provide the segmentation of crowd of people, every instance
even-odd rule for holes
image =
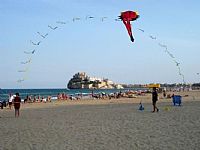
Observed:
[[[52,98],[51,96],[47,96],[47,97],[42,96],[38,95],[40,96],[34,96],[28,95],[23,99],[21,99],[21,102],[24,103],[38,103],[45,102],[43,103],[50,102],[51,102],[51,98]],[[17,92],[16,94],[9,94],[8,100],[0,100],[0,107],[2,110],[5,106],[6,108],[8,105],[10,110],[14,104],[14,101],[17,96]]]
[[[75,100],[86,99],[84,98],[89,99],[111,99],[128,98],[134,98],[140,95],[141,96],[146,94],[147,93],[151,93],[148,91],[138,91],[128,90],[126,91],[122,91],[111,93],[107,93],[103,92],[95,93],[92,91],[92,92],[88,94],[84,94],[80,93],[72,95],[73,94],[59,93],[58,92],[57,99],[58,100]]]
[[[153,111],[151,112],[159,111],[159,110],[156,105],[156,103],[158,100],[158,90],[155,88],[154,87],[152,91],[135,91],[129,90],[121,92],[123,91],[121,91],[113,93],[108,93],[110,94],[104,93],[106,92],[94,93],[92,90],[92,93],[85,95],[84,95],[81,93],[73,95],[69,95],[65,93],[59,93],[58,92],[57,97],[53,97],[57,100],[77,100],[84,99],[86,96],[88,100],[89,99],[110,99],[129,98],[133,98],[137,96],[142,96],[148,93],[152,92],[152,99]],[[44,96],[35,96],[28,95],[23,99],[20,98],[19,93],[14,94],[16,95],[9,94],[9,98],[8,101],[1,101],[0,104],[0,108],[3,109],[3,107],[9,106],[9,109],[12,109],[12,106],[14,106],[15,112],[15,117],[18,117],[19,115],[19,111],[21,102],[26,103],[39,103],[44,102],[42,103],[51,102],[52,98],[51,96],[44,97]],[[162,93],[163,93],[163,97],[166,98],[170,97],[171,99],[171,95],[169,96],[166,91],[167,90],[163,90]]]
[[[34,97],[27,95],[25,99],[24,98],[24,103],[32,103],[39,102],[37,103],[44,102],[51,102],[51,96],[47,96],[46,98],[43,96],[39,96],[41,95],[35,96],[36,95],[32,96]]]
[[[10,94],[9,97],[8,101],[2,100],[4,101],[0,101],[0,106],[2,110],[4,108],[2,107],[7,107],[7,105],[9,105],[9,109],[12,109],[12,106],[14,106],[15,112],[15,117],[19,117],[19,111],[21,103],[21,99],[19,95],[19,93],[17,93],[14,95]]]

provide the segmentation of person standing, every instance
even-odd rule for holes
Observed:
[[[19,111],[20,107],[21,99],[18,92],[17,94],[16,92],[16,97],[14,99],[14,103],[15,113],[15,117],[19,117]]]
[[[3,109],[3,101],[1,100],[1,96],[0,98],[0,108]]]
[[[12,105],[15,95],[10,94],[9,99],[9,109],[13,108],[12,107]]]
[[[156,88],[154,86],[152,93],[152,98],[153,110],[152,112],[158,111],[156,112],[160,111],[159,110],[156,105],[156,103],[158,100],[158,93]]]
[[[166,89],[164,89],[163,92],[163,97],[166,98]]]

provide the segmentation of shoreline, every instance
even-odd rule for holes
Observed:
[[[122,98],[124,97],[117,99],[107,99],[109,98],[103,99],[87,99],[69,100],[71,99],[65,100],[58,100],[50,102],[45,102],[47,103],[42,102],[26,103],[22,103],[21,106],[20,110],[27,109],[47,108],[57,107],[59,106],[78,105],[98,105],[117,104],[138,104],[141,102],[144,104],[150,104],[152,103],[151,98],[151,94],[146,94],[143,96],[138,96],[135,98]],[[200,91],[188,91],[184,92],[171,92],[170,94],[174,93],[176,95],[181,95],[182,97],[182,103],[186,102],[195,101],[200,101]],[[161,93],[159,93],[159,96],[160,98],[157,103],[172,103],[172,98],[163,98]],[[7,105],[7,107],[2,110],[0,110],[0,112],[3,111],[10,111],[10,110]],[[14,109],[13,107],[12,110]]]

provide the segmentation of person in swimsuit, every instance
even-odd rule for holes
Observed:
[[[20,107],[21,99],[18,92],[17,94],[16,92],[16,97],[14,99],[14,103],[15,113],[15,117],[19,117],[19,111]]]

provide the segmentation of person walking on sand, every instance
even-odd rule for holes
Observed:
[[[19,117],[19,111],[20,107],[21,99],[18,92],[17,94],[16,92],[16,97],[14,99],[14,103],[15,113],[15,117]]]
[[[159,110],[156,105],[156,103],[158,100],[158,95],[157,90],[154,86],[152,93],[152,98],[153,110],[152,112],[158,111],[156,112],[160,111]]]
[[[12,109],[12,105],[15,95],[10,94],[9,99],[9,109]]]

